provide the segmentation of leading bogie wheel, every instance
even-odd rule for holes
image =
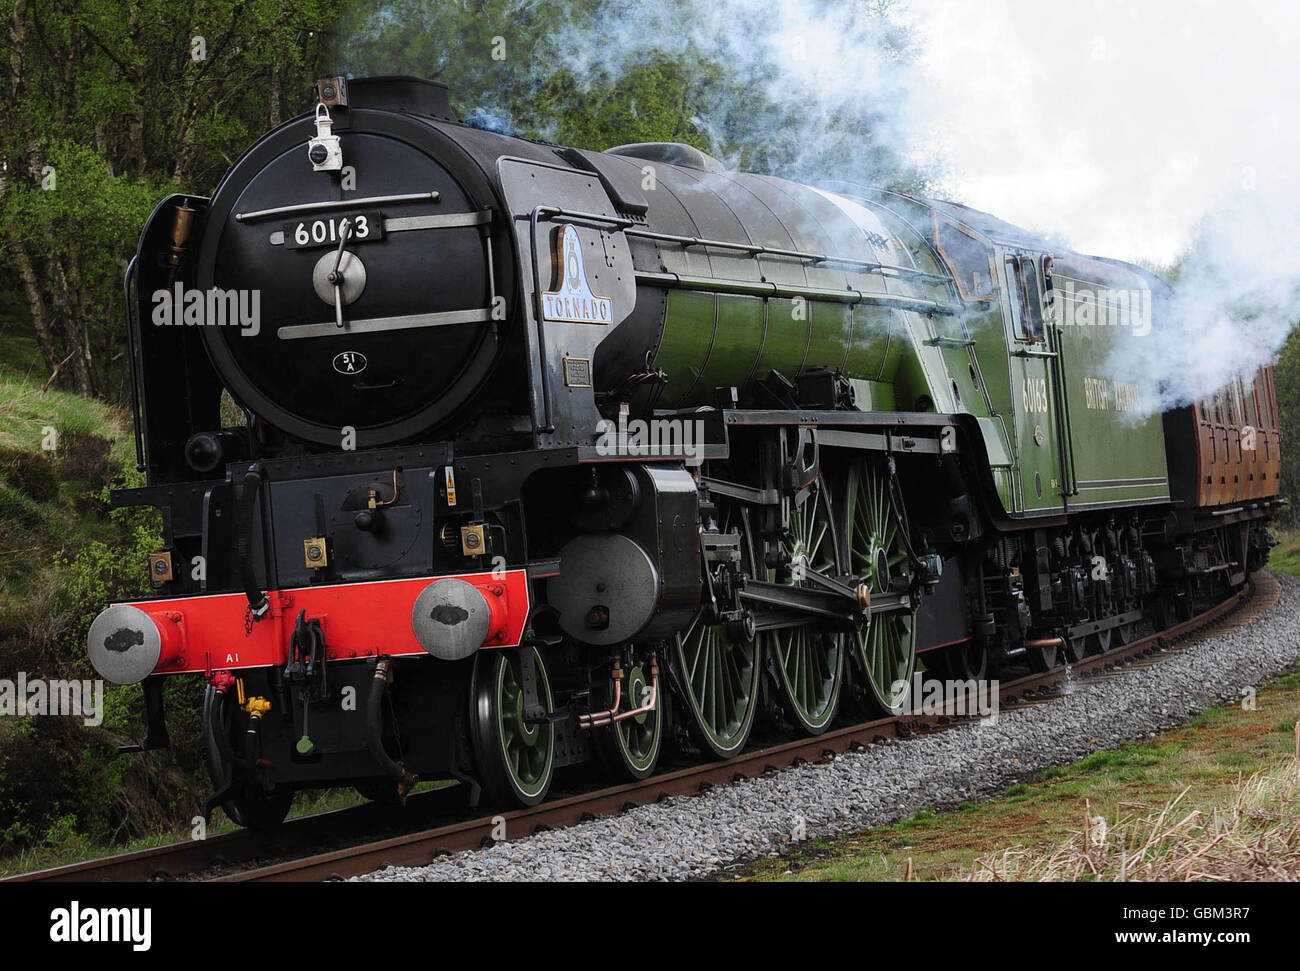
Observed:
[[[482,651],[477,658],[471,692],[472,741],[483,788],[496,800],[526,806],[536,805],[545,799],[554,775],[555,751],[555,726],[547,717],[554,713],[552,691],[541,652],[531,645],[515,649]]]
[[[625,715],[651,705],[650,710],[592,729],[597,753],[607,771],[621,781],[645,779],[654,772],[662,749],[666,692],[666,680],[661,670],[655,690],[652,664],[657,665],[657,660],[639,659],[624,670],[618,694],[620,699],[617,712]],[[614,695],[614,685],[611,679],[593,693],[594,707],[608,711]]]
[[[236,787],[220,805],[227,817],[240,826],[261,831],[271,831],[279,827],[289,815],[295,793],[293,786],[281,784],[267,792],[252,782]],[[226,735],[225,752],[209,730],[203,731],[209,776],[215,788],[220,789],[225,783],[234,767],[229,761],[238,757],[233,748],[235,731],[228,707],[220,730]],[[208,687],[205,694],[203,723],[206,727],[210,721],[210,709],[217,701],[217,693],[214,688]]]
[[[988,670],[988,652],[984,643],[975,636],[954,644],[932,650],[920,656],[924,663],[926,672],[933,680],[981,681],[986,678]]]
[[[221,805],[227,814],[238,824],[254,830],[263,831],[271,831],[276,829],[286,820],[292,805],[294,791],[290,786],[278,785],[269,793],[248,791],[233,797]]]

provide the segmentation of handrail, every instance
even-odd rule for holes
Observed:
[[[140,378],[138,372],[140,368],[136,357],[139,345],[139,336],[136,324],[135,304],[132,293],[138,268],[138,253],[130,260],[124,278],[124,301],[127,320],[128,348],[128,357],[132,396],[133,426],[135,440],[136,462],[136,471],[144,471],[146,467],[142,431],[142,393]]]
[[[755,257],[766,255],[792,258],[816,264],[832,263],[853,266],[867,272],[918,280],[947,286],[951,282],[948,277],[898,265],[764,245],[665,233],[645,228],[640,222],[627,218],[549,206],[539,206],[533,211],[537,218],[550,219],[556,217],[603,223],[620,228],[627,236],[677,244],[685,248],[699,246],[743,252]]]

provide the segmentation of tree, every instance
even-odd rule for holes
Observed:
[[[911,56],[911,37],[892,20],[893,0],[791,0],[800,22],[777,22],[769,5],[745,0],[688,0],[659,6],[626,0],[359,0],[345,8],[340,0],[0,0],[0,81],[0,269],[18,278],[37,342],[53,382],[86,394],[123,394],[121,279],[140,227],[158,198],[169,191],[208,192],[234,159],[263,131],[308,105],[310,81],[331,73],[414,74],[448,81],[462,115],[474,123],[596,150],[631,140],[691,142],[735,167],[807,179],[840,178],[917,188],[925,174],[906,163],[890,132],[896,122],[892,84]]]
[[[914,52],[912,35],[894,19],[895,0],[804,0],[776,6],[751,0],[679,0],[666,4],[616,0],[363,0],[350,7],[332,36],[331,59],[341,72],[415,74],[445,81],[463,118],[503,131],[596,150],[631,141],[682,141],[712,153],[732,167],[808,180],[841,179],[915,189],[924,186],[927,173],[908,162],[899,134],[901,92]]]
[[[1275,383],[1279,404],[1282,439],[1282,466],[1286,473],[1282,481],[1282,495],[1289,500],[1289,505],[1284,514],[1284,519],[1294,524],[1297,518],[1297,509],[1300,502],[1300,480],[1296,479],[1300,471],[1300,418],[1300,327],[1293,329],[1279,353],[1275,366]]]
[[[315,73],[324,32],[337,17],[342,0],[202,0],[198,4],[171,0],[0,0],[0,14],[9,28],[0,35],[5,95],[0,101],[0,259],[20,280],[41,354],[56,383],[87,394],[120,392],[121,279],[137,233],[158,197],[169,190],[206,191],[251,139],[280,118],[286,91],[305,92]]]

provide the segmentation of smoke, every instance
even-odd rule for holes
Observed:
[[[952,163],[941,192],[1043,234],[1058,233],[1077,251],[1145,263],[1173,282],[1177,294],[1171,306],[1159,308],[1151,334],[1120,331],[1108,369],[1119,379],[1140,385],[1148,409],[1174,407],[1211,393],[1235,375],[1270,361],[1299,317],[1300,262],[1287,255],[1290,241],[1300,237],[1300,185],[1294,161],[1300,154],[1300,127],[1294,123],[1294,92],[1300,89],[1300,6],[1258,0],[1237,0],[1228,7],[1214,0],[1098,0],[1085,4],[1045,4],[1038,0],[1003,0],[995,4],[948,0],[908,0],[919,51],[916,63],[938,93],[938,123],[933,130],[935,148]]]
[[[660,5],[637,0],[486,0],[473,4],[427,0],[363,0],[341,25],[334,61],[353,73],[414,73],[447,80],[467,119],[479,126],[596,149],[634,140],[685,140],[720,158],[727,166],[806,180],[833,178],[920,188],[938,172],[924,150],[926,126],[918,123],[926,100],[923,81],[910,67],[914,52],[910,30],[899,22],[900,0],[678,0]],[[430,42],[433,37],[455,37],[445,46]]]
[[[1248,192],[1205,216],[1196,228],[1192,242],[1176,265],[1173,300],[1158,309],[1153,328],[1146,335],[1121,335],[1107,365],[1118,379],[1137,384],[1142,390],[1143,411],[1167,410],[1204,398],[1240,375],[1249,381],[1252,370],[1273,360],[1300,317],[1300,267],[1289,244],[1300,234],[1300,200],[1281,190],[1274,192]]]
[[[511,135],[515,134],[514,124],[506,114],[481,106],[476,106],[463,119],[464,123],[469,126],[504,135]]]
[[[1300,236],[1300,186],[1292,168],[1300,150],[1300,127],[1293,124],[1292,92],[1300,89],[1300,7],[1238,0],[1231,17],[1209,0],[1103,0],[1087,5],[1044,4],[1039,0],[976,4],[963,0],[679,0],[661,4],[629,0],[362,0],[340,34],[340,63],[358,73],[415,73],[447,79],[467,118],[477,126],[597,149],[632,140],[686,140],[719,157],[726,166],[817,183],[834,179],[907,188],[957,199],[1040,233],[1051,245],[1164,267],[1178,294],[1145,335],[1132,328],[1119,335],[1105,371],[1142,389],[1141,403],[1150,410],[1183,404],[1272,359],[1296,321],[1300,273],[1287,245]]]
[[[580,82],[592,87],[601,80],[627,75],[657,58],[700,67],[703,77],[692,120],[709,149],[729,167],[756,168],[807,180],[841,177],[880,184],[901,178],[917,180],[925,163],[923,117],[927,100],[923,79],[912,68],[913,49],[910,31],[896,18],[901,5],[885,0],[849,2],[830,0],[686,0],[659,5],[635,0],[606,0],[590,20],[570,22],[557,37],[556,56]]]

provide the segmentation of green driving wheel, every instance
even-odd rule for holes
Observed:
[[[483,786],[494,798],[527,806],[537,805],[545,798],[553,777],[555,746],[555,726],[546,718],[554,712],[550,685],[541,653],[533,646],[515,650],[482,651],[477,660],[473,685],[473,743]],[[538,708],[529,712],[526,687],[531,679]]]
[[[723,626],[707,624],[702,610],[686,629],[676,637],[673,647],[673,659],[692,736],[705,752],[715,758],[725,759],[741,751],[749,738],[759,701],[760,650],[758,638],[748,641],[732,641]],[[747,511],[731,511],[723,523],[724,532],[736,527],[741,537],[741,568],[748,576],[756,576],[750,520]]]
[[[911,583],[911,561],[907,545],[907,523],[905,511],[894,498],[887,469],[877,460],[868,459],[855,462],[850,469],[845,513],[848,525],[848,572],[869,585],[873,599],[888,593],[907,593]],[[872,710],[887,715],[902,712],[916,663],[915,618],[912,608],[874,613],[865,625],[849,636],[863,701]]]
[[[806,625],[773,631],[765,637],[765,650],[773,668],[785,712],[804,733],[814,735],[824,732],[837,712],[841,690],[845,634],[823,631]],[[788,532],[778,544],[789,564],[780,571],[768,569],[768,582],[787,582],[796,588],[810,583],[807,577],[809,570],[836,578],[845,572],[838,532],[835,527],[831,495],[823,475],[814,484],[804,502],[792,510]]]

